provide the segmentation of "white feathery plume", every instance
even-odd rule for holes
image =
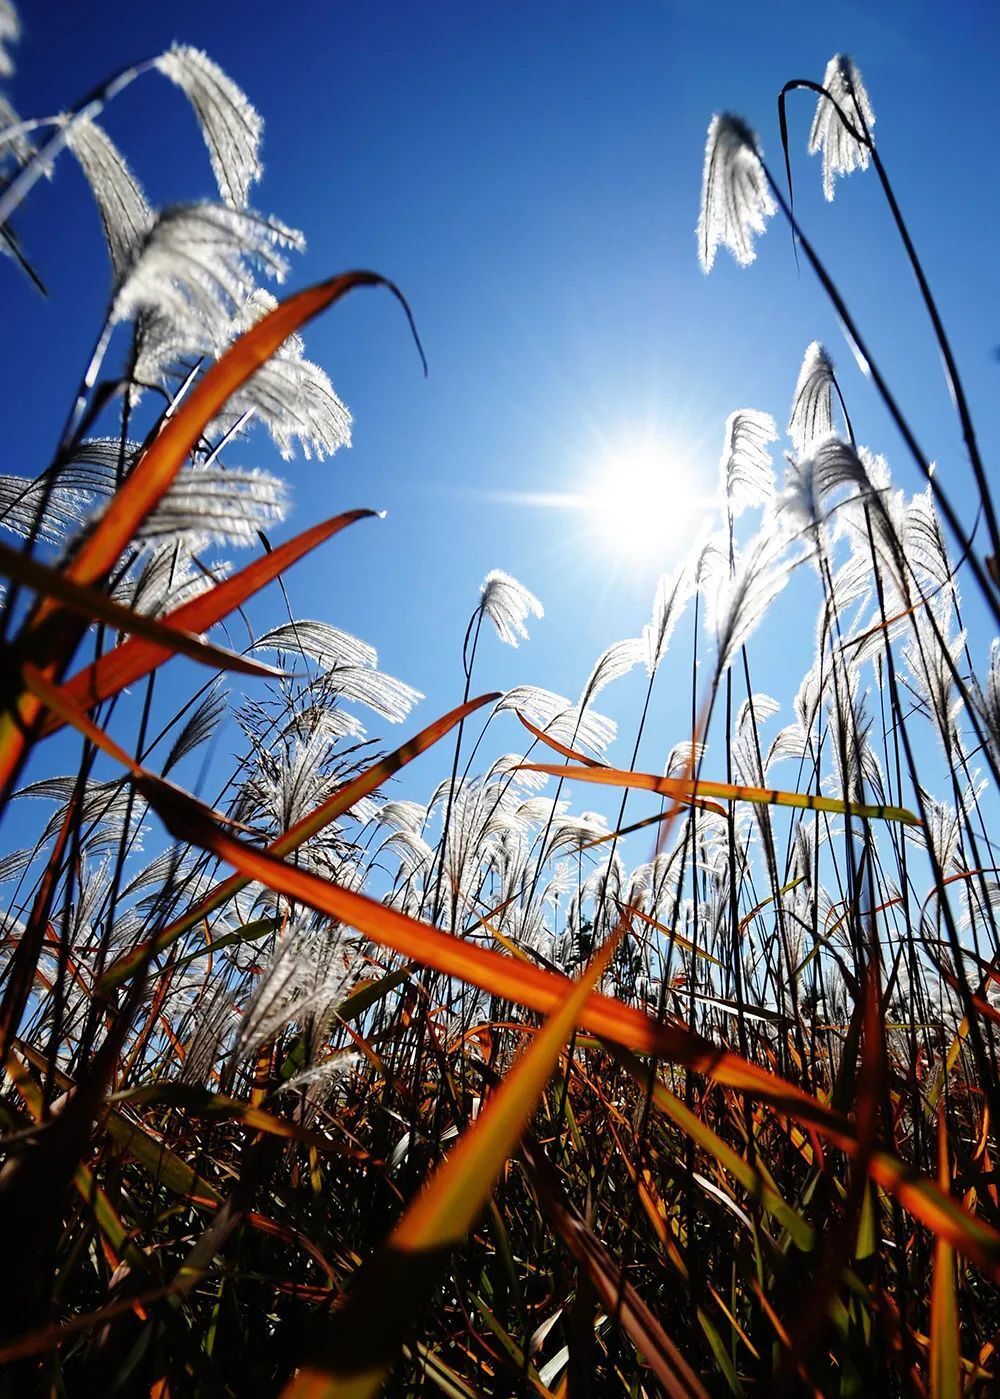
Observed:
[[[192,549],[213,539],[244,545],[255,543],[257,529],[284,519],[287,509],[287,484],[280,478],[260,470],[197,464],[183,469],[157,505],[138,529],[136,540],[154,545],[183,538]],[[116,438],[94,438],[81,442],[68,463],[58,471],[55,493],[83,492],[83,496],[115,494],[120,475],[128,475],[141,449],[137,442],[122,443]]]
[[[215,689],[210,691],[194,709],[185,721],[161,767],[161,775],[165,777],[175,765],[212,737],[227,710],[228,691]]]
[[[833,406],[834,366],[825,348],[817,341],[813,341],[806,349],[796,384],[787,431],[798,454],[808,453],[817,442],[831,435],[834,431]]]
[[[985,727],[985,735],[995,760],[1000,762],[1000,639],[994,639],[992,643],[988,667],[983,685],[974,676],[971,688],[972,701]]]
[[[649,652],[645,636],[625,639],[611,644],[599,656],[585,685],[581,696],[580,709],[585,711],[595,697],[613,681],[625,675],[639,663],[646,661]]]
[[[282,624],[270,630],[257,639],[249,649],[293,653],[313,661],[324,670],[333,670],[345,666],[376,667],[378,658],[375,648],[358,638],[323,621],[302,619]]]
[[[15,850],[0,858],[0,885],[5,884],[22,873],[30,865],[33,854],[32,850],[26,848]]]
[[[505,782],[509,781],[523,789],[538,791],[548,783],[548,777],[544,774],[518,770],[524,762],[524,755],[516,753],[500,755],[491,765],[487,774],[487,781]]]
[[[342,699],[363,704],[390,722],[398,723],[403,721],[417,702],[424,697],[422,693],[402,681],[383,672],[360,666],[342,666],[330,673],[329,683],[333,691]]]
[[[912,616],[912,628],[915,633],[914,640],[904,648],[903,654],[912,678],[912,689],[920,701],[927,706],[928,713],[947,752],[947,741],[964,706],[963,696],[957,689],[954,676],[965,647],[966,633],[962,629],[950,640],[945,632],[941,644],[927,616],[927,609],[920,609]]]
[[[693,580],[686,562],[682,562],[671,574],[663,574],[659,579],[653,601],[651,621],[644,626],[641,638],[645,653],[644,657],[647,673],[651,677],[655,674],[667,650],[669,643],[685,605],[691,595]]]
[[[748,639],[788,581],[789,568],[780,564],[780,544],[766,530],[753,539],[742,557],[737,557],[735,573],[730,569],[727,557],[723,565],[703,572],[702,590],[705,601],[706,624],[715,637],[718,645],[718,675],[722,674],[731,662],[734,655]]]
[[[211,569],[212,576],[208,576],[194,565],[192,552],[181,538],[144,551],[142,556],[113,587],[112,595],[115,600],[147,615],[157,616],[175,609],[213,586],[223,571],[218,564]]]
[[[127,818],[135,832],[140,814],[130,796],[127,788],[113,780],[107,782],[91,781],[87,783],[77,813],[82,848],[93,851],[114,846],[122,839]],[[49,820],[41,838],[42,844],[54,837],[65,818],[66,811],[77,785],[76,777],[67,775],[38,780],[19,790],[14,795],[58,802],[58,808]]]
[[[766,505],[774,495],[775,481],[769,444],[777,440],[777,431],[772,415],[751,409],[742,409],[729,414],[726,422],[725,441],[720,463],[720,492],[730,515],[737,518],[746,508]]]
[[[427,814],[426,807],[416,801],[400,799],[383,802],[378,811],[379,823],[395,831],[417,836],[421,834]]]
[[[664,767],[664,776],[669,778],[676,777],[687,777],[693,773],[698,763],[706,752],[706,744],[699,742],[694,743],[689,739],[675,744],[668,754]]]
[[[259,150],[263,127],[262,119],[237,84],[203,52],[193,47],[175,44],[155,60],[156,68],[185,92],[198,118],[221,196],[232,208],[241,209],[245,207],[250,186],[258,181],[262,173]]]
[[[955,571],[950,559],[929,485],[926,490],[913,496],[907,505],[903,524],[903,549],[909,564],[929,581],[933,587],[954,596],[957,590]]]
[[[578,707],[559,695],[536,686],[520,686],[510,690],[498,701],[495,712],[506,710],[518,710],[535,725],[558,741],[571,746],[584,746],[601,755],[616,737],[617,727],[613,720],[597,713],[588,707],[582,714]]]
[[[171,207],[160,213],[137,250],[131,266],[120,283],[112,310],[112,322],[129,320],[144,312],[165,321],[180,344],[186,341],[197,348],[214,343],[225,336],[235,314],[254,290],[254,272],[282,281],[289,268],[282,249],[303,249],[302,235],[274,221],[218,205],[203,203]]]
[[[305,358],[303,340],[293,333],[229,401],[224,413],[212,427],[217,428],[235,425],[249,410],[264,423],[284,459],[291,459],[297,441],[305,458],[323,459],[334,454],[341,446],[351,446],[351,414],[335,392],[327,375],[319,366]],[[263,289],[256,289],[233,319],[226,337],[215,347],[218,354],[277,305],[276,299]]]
[[[0,527],[24,538],[34,533],[37,540],[52,544],[62,544],[82,523],[88,511],[90,497],[86,492],[60,485],[50,486],[44,477],[33,479],[16,475],[0,475]]]
[[[766,219],[776,213],[776,206],[769,189],[755,136],[741,119],[730,114],[714,115],[708,130],[704,166],[700,215],[697,230],[700,263],[706,273],[712,268],[718,246],[727,246],[739,265],[749,265],[754,259],[753,235],[764,233]]]
[[[17,164],[21,164],[30,157],[34,149],[32,143],[24,129],[20,117],[6,97],[0,92],[0,162],[11,160]],[[0,0],[0,9],[4,1]]]
[[[829,96],[819,97],[809,139],[808,149],[810,154],[822,153],[823,185],[825,198],[830,202],[834,199],[836,177],[869,167],[870,154],[867,145],[857,137],[864,137],[864,126],[870,132],[876,121],[859,70],[848,56],[837,54],[828,62],[822,84]],[[857,135],[847,128],[839,112],[847,118]],[[858,107],[864,119],[859,118]]]
[[[90,186],[100,214],[116,284],[125,277],[135,258],[138,249],[152,226],[154,216],[139,185],[121,154],[104,130],[82,113],[73,119],[66,118],[68,148],[73,152]]]
[[[493,570],[486,575],[480,590],[481,596],[479,607],[481,614],[492,621],[502,642],[517,648],[519,638],[528,639],[528,633],[525,623],[530,614],[540,619],[544,616],[544,610],[539,600],[518,581],[501,570]]]
[[[293,1020],[302,1028],[307,1020],[313,1021],[310,1036],[315,1051],[336,1010],[356,976],[356,950],[351,938],[339,928],[316,930],[298,924],[289,929],[262,973],[245,1012],[237,1043],[237,1053],[252,1052]]]
[[[20,21],[16,10],[11,0],[0,0],[0,76],[5,77],[10,76],[14,70],[13,60],[5,50],[5,45],[16,43],[20,36]]]
[[[231,992],[220,983],[216,983],[215,987],[205,1002],[196,1008],[194,1032],[187,1046],[179,1078],[180,1082],[202,1086],[207,1084],[213,1066],[218,1058],[220,1047],[235,1019],[235,1009]]]
[[[282,479],[260,470],[195,465],[181,471],[167,492],[139,528],[136,538],[145,543],[174,542],[183,537],[193,549],[213,540],[244,547],[258,542],[257,530],[284,518],[287,510],[287,485]]]
[[[853,446],[832,435],[817,444],[808,456],[795,460],[789,459],[784,485],[778,504],[778,513],[795,527],[816,528],[822,524],[832,505],[830,498],[840,487],[855,485],[865,494],[872,495],[872,487],[861,459]]]
[[[434,851],[430,844],[414,831],[406,829],[396,830],[384,843],[381,849],[392,851],[398,859],[401,868],[409,878],[422,870],[429,870],[434,857]]]

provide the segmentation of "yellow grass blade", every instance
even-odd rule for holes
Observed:
[[[950,1244],[938,1235],[935,1241],[931,1303],[930,1352],[930,1399],[959,1399],[961,1392],[959,1335],[954,1254]],[[943,1192],[949,1191],[948,1145],[946,1120],[943,1112],[938,1109],[938,1183]]]
[[[660,777],[656,775],[602,767],[575,767],[551,764],[524,764],[521,769],[596,784],[650,791],[678,801],[687,801],[697,796],[825,812],[840,815],[851,814],[859,818],[894,821],[909,825],[919,825],[919,819],[905,808],[881,805],[848,804],[841,800],[817,795],[760,788],[703,780]]]

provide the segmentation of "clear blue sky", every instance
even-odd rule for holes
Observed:
[[[308,330],[307,344],[355,415],[355,446],[326,463],[292,463],[295,510],[281,536],[350,505],[388,509],[383,524],[361,526],[295,572],[288,582],[299,615],[323,617],[377,644],[384,667],[426,692],[423,722],[461,697],[460,642],[484,572],[504,567],[540,595],[548,614],[517,653],[490,640],[477,675],[483,689],[530,681],[575,696],[599,650],[644,625],[658,569],[671,566],[676,546],[632,569],[580,538],[578,517],[496,501],[497,493],[571,491],[617,443],[648,431],[686,456],[711,491],[727,412],[739,406],[766,409],[784,423],[804,345],[822,338],[839,362],[860,439],[887,455],[901,484],[919,484],[869,386],[859,375],[809,271],[796,272],[788,233],[774,220],[751,270],[738,270],[724,252],[707,280],[697,266],[694,234],[706,123],[719,108],[744,114],[780,165],[775,96],[787,77],[820,78],[833,51],[851,52],[863,72],[878,120],[875,133],[953,337],[985,444],[997,440],[1000,323],[995,72],[1000,12],[993,3],[699,5],[695,0],[291,3],[54,4],[22,0],[23,35],[10,94],[22,116],[60,111],[118,66],[179,40],[204,47],[244,88],[265,117],[265,176],[254,203],[306,232],[310,251],[293,269],[291,286],[358,265],[392,276],[409,296],[431,364],[426,382],[398,310],[388,297],[363,292]],[[97,216],[81,178],[68,159],[53,184],[37,190],[19,222],[24,242],[53,294],[46,304],[4,266],[4,470],[34,472],[47,462],[109,287]],[[822,203],[818,163],[804,153],[813,100],[792,100],[797,205],[957,499],[968,506],[968,471],[927,324],[873,178],[860,174],[840,183],[834,206]],[[191,115],[177,90],[152,75],[122,95],[105,122],[157,203],[212,195],[211,173]],[[754,682],[785,699],[811,658],[813,610],[786,599],[756,646],[775,661]],[[682,733],[683,713],[665,672],[648,757],[652,765]],[[636,676],[602,698],[627,729],[641,685]],[[259,432],[230,456],[245,466],[275,464]],[[419,784],[426,793],[439,773],[424,762]]]

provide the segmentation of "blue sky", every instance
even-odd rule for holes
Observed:
[[[999,335],[994,87],[1000,11],[972,0],[945,13],[939,3],[703,5],[688,1],[299,3],[45,4],[25,0],[12,99],[23,116],[60,111],[118,66],[180,40],[204,47],[245,89],[266,119],[265,175],[256,206],[305,230],[310,248],[289,279],[293,287],[352,266],[370,266],[396,279],[410,299],[431,365],[426,381],[398,310],[388,297],[362,292],[307,331],[307,344],[355,415],[355,446],[328,462],[291,465],[295,510],[283,534],[353,505],[388,509],[384,523],[357,527],[288,579],[299,615],[323,617],[377,644],[384,667],[426,692],[423,722],[461,698],[460,641],[487,569],[506,568],[541,597],[547,614],[516,653],[491,640],[483,647],[477,689],[532,682],[575,696],[600,649],[644,624],[657,574],[675,562],[682,542],[671,528],[659,558],[628,559],[580,529],[582,516],[498,498],[574,491],[641,436],[687,466],[677,492],[711,492],[727,413],[738,406],[770,410],[783,425],[805,344],[822,338],[840,365],[859,439],[887,455],[900,484],[919,482],[807,269],[797,273],[787,232],[774,220],[749,271],[721,254],[709,279],[698,268],[694,240],[705,130],[714,110],[733,109],[757,128],[770,161],[781,165],[774,98],[787,77],[820,78],[833,51],[851,52],[863,72],[877,116],[876,136],[950,329],[984,442],[996,440]],[[30,473],[47,463],[109,289],[98,221],[82,180],[69,161],[24,209],[19,228],[52,296],[44,303],[5,267],[5,468]],[[834,206],[823,204],[818,163],[804,153],[813,100],[803,95],[791,108],[798,208],[959,504],[969,507],[968,470],[928,325],[874,180],[862,174],[840,183]],[[110,107],[105,121],[155,202],[210,196],[211,173],[191,115],[179,93],[150,75]],[[762,660],[754,684],[787,699],[812,656],[813,608],[787,596],[754,646]],[[663,673],[646,757],[653,766],[682,734],[687,707],[687,641],[677,640],[677,683]],[[638,675],[602,698],[628,732],[642,686]],[[274,466],[272,450],[258,433],[229,457],[241,465]],[[441,766],[425,762],[417,785],[429,792]]]

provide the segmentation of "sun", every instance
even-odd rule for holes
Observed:
[[[591,531],[612,555],[644,563],[655,557],[674,558],[679,546],[690,539],[705,518],[709,503],[688,456],[682,450],[663,440],[643,438],[621,443],[609,450],[595,469],[593,483],[586,494]]]

